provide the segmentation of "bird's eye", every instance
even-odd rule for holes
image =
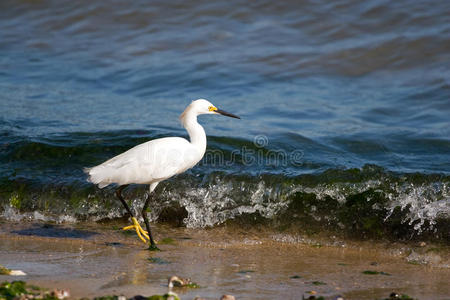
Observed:
[[[216,110],[214,106],[209,106],[208,109],[210,111],[215,111]]]

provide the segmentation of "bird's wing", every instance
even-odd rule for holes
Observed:
[[[172,137],[154,140],[138,145],[131,149],[101,164],[86,171],[89,175],[89,181],[99,185],[101,188],[115,182],[120,185],[133,183],[142,184],[158,182],[185,171],[195,165],[201,158],[198,154],[196,149],[186,140],[182,138]]]

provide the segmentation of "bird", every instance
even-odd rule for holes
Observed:
[[[204,114],[215,114],[240,119],[238,116],[219,109],[206,99],[198,99],[191,102],[179,117],[181,123],[188,133],[190,140],[180,137],[167,137],[151,140],[136,146],[94,167],[84,168],[84,172],[88,175],[87,181],[96,185],[101,189],[114,183],[117,187],[115,193],[130,216],[133,224],[122,229],[125,230],[135,230],[139,238],[145,243],[149,243],[149,250],[159,250],[153,238],[147,215],[147,210],[150,200],[154,195],[154,191],[160,182],[179,174],[195,166],[203,157],[206,151],[207,141],[205,130],[197,121],[197,116]],[[145,194],[145,201],[142,210],[142,215],[147,231],[142,228],[122,195],[123,190],[130,184],[142,184],[149,185],[149,190]]]

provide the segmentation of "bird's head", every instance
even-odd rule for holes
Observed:
[[[210,102],[207,100],[203,99],[199,99],[193,101],[190,106],[194,106],[193,107],[198,114],[220,114],[226,116],[240,119],[240,117],[235,115],[219,109]]]
[[[206,114],[220,114],[226,116],[240,119],[240,117],[238,116],[219,109],[210,102],[207,100],[203,99],[193,100],[192,102],[181,115],[180,118],[183,122],[183,120],[188,113],[194,113],[195,115]]]

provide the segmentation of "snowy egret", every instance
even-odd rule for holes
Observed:
[[[150,201],[150,196],[160,182],[173,176],[182,173],[196,165],[202,158],[205,152],[207,143],[205,131],[197,121],[197,116],[203,114],[218,114],[239,119],[239,117],[219,109],[205,99],[199,99],[192,102],[180,116],[180,121],[189,134],[190,141],[180,137],[169,137],[152,140],[138,145],[123,153],[114,157],[99,165],[91,168],[83,169],[88,175],[88,181],[96,184],[100,189],[112,184],[117,184],[116,195],[123,205],[130,216],[133,224],[122,229],[124,230],[134,229],[141,240],[146,243],[150,242],[149,249],[154,250],[158,249],[154,241],[146,212]],[[142,228],[122,196],[122,191],[130,184],[149,184],[149,191],[146,195],[145,203],[142,210],[142,214],[147,231]]]

